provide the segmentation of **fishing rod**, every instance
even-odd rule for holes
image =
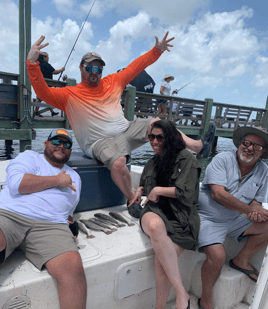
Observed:
[[[185,87],[193,82],[200,77],[204,75],[203,74],[199,76],[189,82],[177,90],[177,92],[178,92]]]
[[[72,48],[70,53],[64,66],[65,68],[73,51],[75,46],[82,31],[87,20],[89,15],[90,15],[92,9],[96,1],[97,0],[94,0],[94,1],[90,9],[84,22],[78,35]],[[58,80],[59,81],[61,77],[63,72],[62,71],[59,77]]]

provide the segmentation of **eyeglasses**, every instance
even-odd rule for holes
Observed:
[[[55,146],[61,146],[59,145],[63,144],[63,147],[66,149],[71,149],[72,145],[73,144],[68,141],[64,141],[60,139],[50,139],[51,143]]]
[[[248,147],[253,146],[253,149],[257,151],[262,151],[260,150],[266,149],[266,147],[262,145],[255,143],[253,143],[247,140],[242,139],[241,142],[244,146],[248,148]]]
[[[87,64],[88,65],[83,64],[83,66],[87,69],[85,70],[91,74],[95,72],[99,75],[100,74],[102,74],[103,68],[102,68],[98,66],[94,66]]]
[[[165,138],[163,135],[159,134],[159,135],[150,134],[149,133],[148,138],[151,142],[155,140],[153,139],[157,139],[158,142],[164,142]]]

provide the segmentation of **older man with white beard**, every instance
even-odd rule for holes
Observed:
[[[202,281],[202,294],[198,302],[199,309],[213,309],[212,296],[213,287],[219,275],[226,258],[223,242],[227,236],[235,239],[239,242],[246,241],[245,245],[238,255],[229,262],[230,266],[246,274],[252,281],[256,282],[258,277],[258,272],[249,262],[250,258],[257,252],[268,244],[268,211],[262,207],[262,203],[267,202],[268,178],[268,168],[266,163],[260,159],[268,157],[267,147],[268,143],[268,134],[266,129],[255,127],[240,127],[234,132],[233,139],[234,144],[238,148],[237,151],[221,153],[214,157],[212,161],[207,168],[200,192],[198,209],[201,221],[198,250],[206,252],[206,259],[202,267],[201,273]]]

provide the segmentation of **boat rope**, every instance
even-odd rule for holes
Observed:
[[[75,46],[82,31],[84,27],[89,15],[90,15],[92,9],[96,1],[97,0],[94,0],[94,1],[88,13],[84,22],[78,35],[72,48],[70,53],[64,66],[65,68],[73,51]],[[62,75],[62,71],[58,79],[58,81],[59,81]]]

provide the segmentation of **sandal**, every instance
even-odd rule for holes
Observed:
[[[130,206],[128,206],[129,204],[129,202],[127,202],[127,206],[128,212],[132,217],[136,218],[140,218],[140,215],[142,208],[140,204],[135,203]]]
[[[237,266],[233,263],[233,260],[230,260],[229,263],[230,267],[237,270],[242,272],[248,276],[252,281],[256,283],[257,281],[256,279],[250,276],[250,275],[254,275],[258,276],[259,274],[257,270],[251,265],[253,268],[253,270],[249,270],[241,268]]]
[[[198,300],[198,308],[200,309],[204,309],[201,305],[200,303],[201,299],[200,297]]]
[[[203,147],[199,153],[200,155],[203,154],[203,158],[208,158],[209,155],[212,147],[212,144],[214,140],[214,138],[216,127],[215,123],[212,120],[209,125],[209,127],[208,131],[201,139],[203,143]]]

